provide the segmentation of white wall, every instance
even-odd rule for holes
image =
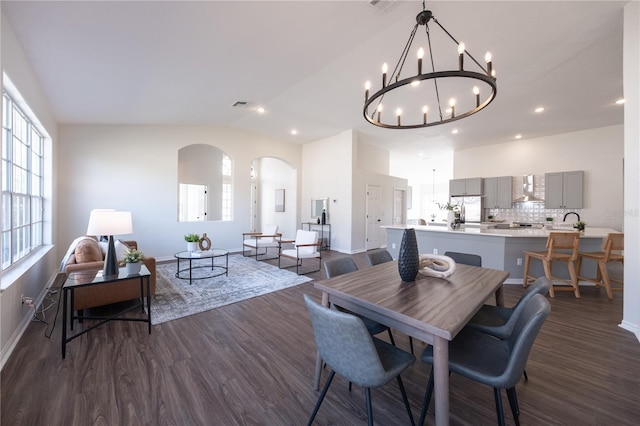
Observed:
[[[213,246],[234,250],[241,250],[242,233],[250,229],[250,169],[252,160],[266,156],[280,158],[297,170],[301,166],[301,146],[274,140],[242,130],[219,126],[150,126],[118,125],[61,125],[59,131],[59,153],[63,161],[58,170],[60,215],[58,221],[60,258],[73,238],[85,234],[90,210],[96,208],[112,208],[132,211],[134,234],[122,238],[137,240],[142,251],[158,259],[172,259],[174,253],[184,249],[183,235],[188,233],[207,234]],[[208,144],[218,147],[231,157],[233,169],[233,221],[177,222],[178,149],[190,144]]]
[[[260,173],[258,176],[259,186],[260,222],[261,226],[259,230],[262,231],[264,226],[270,224],[278,226],[279,231],[285,239],[294,239],[298,228],[297,219],[297,171],[284,161],[273,158],[262,158],[258,160]],[[275,191],[278,189],[284,189],[285,193],[285,201],[284,212],[275,212]]]
[[[302,188],[300,202],[303,222],[311,221],[311,198],[329,198],[328,221],[331,225],[331,250],[346,252],[351,252],[352,171],[353,167],[353,131],[346,131],[334,136],[303,145],[302,150]]]
[[[454,152],[454,178],[505,176],[518,176],[526,174],[543,175],[548,172],[584,170],[584,206],[580,217],[591,226],[606,227],[618,230],[623,230],[623,173],[624,129],[622,125],[589,130],[475,148]]]
[[[51,244],[51,238],[47,237],[45,247],[2,273],[2,287],[7,287],[0,291],[0,367],[3,365],[11,351],[30,322],[34,310],[23,307],[21,303],[21,295],[32,297],[37,301],[41,300],[57,266],[57,258]],[[8,22],[1,15],[1,67],[51,138],[51,145],[46,149],[56,162],[57,125],[48,100]],[[55,176],[53,182],[47,182],[46,194],[55,200]],[[55,204],[48,204],[46,207],[54,214],[51,219],[55,220]],[[53,224],[48,220],[44,227],[51,229]],[[53,241],[57,237],[53,228]],[[5,82],[1,83],[4,89]]]
[[[407,189],[407,180],[388,176],[388,153],[373,146],[359,141],[356,132],[347,131],[331,137],[323,139],[303,146],[303,188],[301,201],[303,222],[309,220],[311,198],[329,198],[329,207],[328,211],[332,234],[331,250],[349,253],[353,253],[366,250],[366,190],[367,184],[380,186],[382,198],[382,225],[391,225],[393,218],[393,188]],[[381,246],[386,244],[385,233],[381,232]]]
[[[625,204],[624,208],[625,214],[625,256],[628,260],[624,265],[624,275],[625,279],[623,320],[621,326],[635,333],[640,341],[640,264],[637,260],[640,256],[640,195],[638,189],[640,185],[640,120],[640,83],[638,79],[640,72],[640,2],[629,2],[624,9],[624,60],[623,75],[625,104],[624,147],[625,163],[624,194]]]

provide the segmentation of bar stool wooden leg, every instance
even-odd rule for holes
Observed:
[[[571,261],[567,262],[567,263],[571,279],[571,283],[574,289],[574,294],[576,298],[581,298],[578,282],[575,266],[574,262]]]
[[[529,263],[531,258],[530,258],[529,254],[525,254],[524,274],[523,277],[523,287],[527,289],[528,283]]]
[[[546,278],[550,280],[552,284],[549,290],[549,295],[551,298],[555,298],[555,293],[553,284],[552,267],[551,262],[553,261],[542,260],[543,265]]]
[[[598,273],[599,277],[604,285],[607,293],[607,296],[610,300],[613,299],[613,295],[609,276],[606,262],[600,261],[598,263]]]

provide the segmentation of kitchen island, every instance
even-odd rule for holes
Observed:
[[[524,251],[545,251],[547,238],[550,232],[564,232],[573,231],[572,227],[560,227],[556,229],[518,228],[498,229],[477,225],[462,225],[458,230],[451,230],[444,226],[420,226],[397,225],[385,227],[387,235],[387,249],[396,260],[404,230],[410,228],[415,228],[419,252],[443,254],[447,251],[451,251],[477,254],[481,256],[483,267],[508,271],[511,277],[505,283],[522,284],[524,271]],[[601,251],[604,237],[611,232],[619,232],[613,229],[588,227],[580,234],[580,251]],[[530,270],[534,276],[545,276],[541,262],[532,259]],[[596,269],[595,262],[584,261],[582,275],[595,276]],[[553,275],[560,277],[569,277],[566,265],[554,266]]]

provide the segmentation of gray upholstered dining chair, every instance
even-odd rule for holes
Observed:
[[[519,410],[515,386],[522,375],[532,346],[540,330],[550,311],[550,304],[542,294],[536,294],[526,302],[510,336],[505,339],[500,339],[470,327],[465,327],[451,342],[449,348],[449,372],[459,374],[471,380],[493,387],[496,410],[499,425],[504,425],[504,413],[502,405],[501,390],[506,389],[509,402],[516,425],[519,425]],[[419,425],[424,423],[434,385],[432,368],[423,403]],[[433,346],[428,346],[421,355],[422,362],[433,365]]]
[[[388,262],[393,260],[393,258],[389,252],[385,249],[375,249],[366,252],[366,256],[369,266],[373,266],[382,263]]]
[[[540,277],[526,289],[524,293],[514,307],[510,308],[485,304],[481,308],[470,321],[466,326],[473,328],[501,339],[505,339],[509,337],[513,331],[517,320],[528,300],[537,294],[545,295],[551,286],[551,282],[545,277]],[[525,380],[529,379],[525,369],[523,373]]]
[[[357,266],[351,257],[341,257],[343,258],[332,259],[324,262],[324,266],[327,279],[358,270]],[[390,328],[384,325],[372,320],[353,313],[344,309],[344,308],[337,306],[338,309],[352,314],[361,318],[371,335],[375,335],[383,332],[388,331],[391,344],[396,345]]]
[[[522,310],[530,298],[537,294],[546,295],[552,283],[545,277],[539,277],[533,284],[529,285],[514,307],[510,308],[506,307],[490,305],[483,305],[466,326],[471,327],[501,339],[509,338],[515,326],[516,321]]]
[[[309,313],[318,351],[327,364],[331,368],[331,372],[323,388],[309,420],[308,425],[312,424],[330,385],[336,373],[365,389],[366,405],[369,425],[373,425],[373,420],[370,389],[382,386],[396,377],[402,395],[403,401],[412,425],[414,425],[414,419],[400,375],[406,369],[415,363],[415,356],[370,335],[361,319],[353,315],[324,307],[318,304],[305,294],[304,298]]]
[[[451,251],[447,251],[443,255],[450,257],[457,263],[480,267],[482,266],[482,260],[481,256],[474,254],[455,252]]]

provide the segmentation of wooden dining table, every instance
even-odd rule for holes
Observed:
[[[434,392],[436,425],[449,425],[449,343],[487,300],[495,296],[496,305],[503,306],[503,284],[510,273],[503,271],[457,264],[455,272],[447,278],[436,278],[419,273],[415,281],[403,282],[399,276],[397,261],[391,261],[314,283],[315,287],[323,292],[322,303],[325,307],[333,303],[385,325],[434,347]],[[323,360],[317,355],[314,389],[318,389]]]

